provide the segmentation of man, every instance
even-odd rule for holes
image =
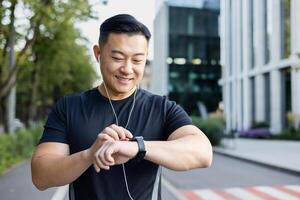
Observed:
[[[41,140],[32,158],[32,176],[33,182],[38,189],[42,190],[52,187],[70,184],[69,196],[71,200],[108,200],[131,199],[140,200],[161,199],[160,188],[160,166],[179,171],[202,167],[209,167],[212,161],[212,150],[211,145],[206,136],[197,128],[193,126],[190,119],[182,108],[166,98],[152,94],[139,88],[138,85],[142,78],[148,53],[148,44],[151,36],[148,28],[131,16],[123,14],[109,18],[100,27],[99,45],[93,46],[94,54],[100,65],[103,81],[100,86],[82,93],[66,96],[58,101],[48,117]]]

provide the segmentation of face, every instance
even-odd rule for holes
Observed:
[[[111,33],[108,38],[107,42],[103,45],[99,46],[95,45],[94,48],[94,53],[97,60],[100,59],[100,68],[103,78],[103,79],[112,98],[119,98],[126,97],[133,93],[136,87],[140,82],[143,76],[146,60],[148,52],[148,43],[146,39],[143,35],[137,34],[132,35]]]

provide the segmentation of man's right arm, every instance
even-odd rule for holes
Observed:
[[[49,142],[39,144],[32,158],[31,165],[32,176],[32,180],[35,186],[40,190],[44,190],[48,188],[56,186],[60,186],[68,184],[72,182],[76,179],[92,164],[89,157],[88,153],[88,149],[74,154],[70,155],[69,150],[69,146],[63,143]]]
[[[75,180],[88,168],[93,164],[96,171],[100,173],[100,169],[108,170],[110,165],[114,165],[115,163],[103,160],[104,155],[100,155],[103,151],[102,146],[105,142],[123,140],[128,140],[133,137],[131,133],[127,130],[114,124],[110,126],[105,128],[97,137],[95,141],[91,147],[85,150],[76,153],[71,155],[70,156],[69,145],[63,143],[53,142],[47,142],[39,144],[32,158],[31,165],[32,176],[32,180],[35,186],[40,190],[44,190],[48,188],[53,187],[69,184]]]

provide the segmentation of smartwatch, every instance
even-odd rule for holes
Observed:
[[[139,162],[139,161],[143,160],[143,159],[145,156],[146,152],[144,140],[142,136],[137,136],[133,138],[132,137],[131,141],[136,141],[138,145],[138,151],[137,155],[131,160],[135,161]]]

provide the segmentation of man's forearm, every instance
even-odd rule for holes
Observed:
[[[181,171],[186,170],[203,167],[207,167],[211,164],[212,158],[212,149],[208,139],[200,135],[190,135],[175,140],[167,141],[146,141],[145,143],[147,152],[145,158],[145,159],[173,170]]]
[[[72,182],[80,176],[91,164],[88,158],[87,154],[87,150],[70,155],[66,156],[62,156],[51,154],[47,154],[37,157],[32,158],[32,180],[36,187],[40,190],[44,190],[51,187],[60,186],[68,184]]]

